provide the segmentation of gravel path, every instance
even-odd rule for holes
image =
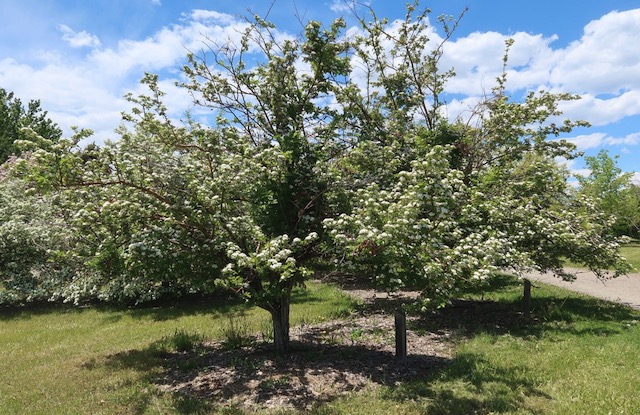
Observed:
[[[577,269],[567,269],[568,271],[575,272],[577,276],[576,280],[572,282],[563,281],[549,273],[545,274],[536,272],[526,273],[523,276],[532,280],[557,286],[603,299],[628,305],[636,309],[640,309],[640,273],[631,274],[622,277],[610,279],[604,281],[599,279],[591,272],[587,270]]]

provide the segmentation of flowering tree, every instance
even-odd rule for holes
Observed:
[[[19,179],[8,174],[8,169],[15,159],[9,159],[4,166],[0,168],[0,304],[18,304],[36,301],[46,301],[64,298],[70,287],[69,283],[75,274],[80,271],[80,267],[63,260],[56,255],[56,251],[63,251],[69,247],[74,235],[66,225],[61,211],[49,197],[31,192],[26,183]]]
[[[585,200],[574,198],[567,184],[568,173],[555,162],[556,157],[575,158],[575,147],[564,140],[546,140],[587,123],[566,121],[558,126],[552,120],[560,115],[558,103],[579,98],[568,94],[529,93],[522,102],[512,102],[506,94],[506,71],[498,78],[492,94],[479,104],[470,119],[450,122],[442,117],[440,98],[447,80],[454,72],[437,70],[443,46],[439,43],[425,56],[424,43],[429,39],[425,13],[413,18],[414,8],[410,6],[406,21],[389,25],[385,20],[361,21],[364,35],[355,44],[358,67],[366,68],[366,87],[344,88],[350,125],[356,126],[353,136],[365,131],[337,164],[343,183],[351,183],[351,208],[324,221],[330,236],[350,267],[359,272],[367,272],[385,287],[421,287],[424,305],[439,305],[448,301],[460,288],[477,282],[499,269],[552,271],[563,278],[574,278],[563,271],[564,257],[584,264],[604,278],[603,269],[614,267],[614,277],[628,271],[629,266],[618,253],[618,240],[610,233],[611,223],[594,205]],[[444,20],[445,34],[449,36],[457,24],[454,20],[450,29]],[[370,91],[365,96],[352,91]],[[504,62],[508,60],[509,40]]]
[[[464,285],[478,281],[500,267],[551,269],[560,273],[562,255],[596,268],[612,265],[625,270],[604,222],[593,207],[568,197],[564,173],[553,160],[558,156],[573,157],[573,148],[564,141],[546,142],[547,135],[572,130],[571,121],[558,127],[547,120],[558,114],[557,102],[575,97],[545,93],[530,94],[523,103],[510,102],[504,92],[505,78],[500,78],[493,96],[479,107],[471,123],[443,118],[441,94],[453,71],[439,69],[444,45],[457,25],[457,19],[440,19],[446,36],[435,45],[430,44],[428,11],[420,12],[410,5],[405,20],[391,23],[374,17],[360,20],[360,28],[344,36],[345,21],[337,20],[328,29],[311,21],[300,38],[285,36],[260,17],[248,24],[239,43],[209,44],[208,50],[189,56],[184,87],[192,94],[196,107],[210,109],[214,115],[197,123],[191,116],[181,124],[169,118],[155,74],[144,77],[149,95],[129,98],[135,105],[116,141],[99,148],[80,149],[77,144],[87,133],[47,146],[31,146],[30,161],[19,165],[34,186],[55,191],[75,236],[70,254],[73,261],[87,263],[92,271],[76,275],[72,285],[103,299],[152,299],[165,293],[206,292],[220,286],[232,290],[271,313],[277,351],[287,353],[289,340],[289,303],[292,289],[310,272],[313,259],[323,255],[334,259],[338,267],[368,274],[383,286],[393,288],[411,285],[422,288],[424,304],[441,305]]]
[[[286,354],[289,338],[289,307],[292,288],[308,273],[304,263],[315,255],[313,246],[322,231],[322,220],[326,215],[327,176],[323,165],[330,157],[333,134],[323,116],[330,110],[320,104],[333,76],[340,76],[347,68],[347,61],[337,56],[342,51],[335,41],[341,26],[340,21],[327,30],[312,22],[307,28],[304,39],[290,39],[276,44],[274,28],[258,18],[247,30],[240,45],[226,45],[215,51],[213,68],[206,61],[210,55],[190,56],[191,65],[184,71],[192,80],[184,86],[193,92],[196,103],[218,111],[214,129],[191,120],[178,127],[167,116],[155,75],[149,75],[142,81],[150,88],[150,96],[128,97],[137,107],[124,117],[131,125],[122,127],[119,140],[87,153],[76,147],[81,135],[72,140],[62,140],[52,149],[39,148],[31,154],[41,167],[31,170],[31,180],[42,187],[59,189],[74,228],[80,236],[73,254],[86,259],[100,274],[91,281],[103,298],[155,298],[165,290],[206,292],[220,286],[233,290],[272,314],[276,350]],[[257,48],[266,60],[249,68],[244,57]],[[301,75],[297,66],[302,61],[311,71]]]

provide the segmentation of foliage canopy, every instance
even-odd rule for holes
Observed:
[[[40,102],[36,100],[29,101],[26,107],[22,104],[21,100],[15,97],[13,92],[9,92],[0,87],[0,164],[4,163],[12,155],[18,155],[20,152],[16,145],[16,141],[28,138],[33,139],[37,137],[55,141],[62,136],[62,132],[55,123],[47,117],[47,112],[42,110],[40,106]]]
[[[579,197],[590,197],[603,212],[614,218],[613,229],[616,234],[637,237],[640,231],[640,187],[632,182],[632,173],[625,173],[617,166],[616,157],[613,158],[604,149],[595,156],[585,156],[586,164],[590,171],[588,176],[576,176],[579,183]]]

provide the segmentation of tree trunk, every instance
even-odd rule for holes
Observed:
[[[290,304],[290,292],[285,292],[278,303],[271,303],[269,310],[271,314],[273,326],[274,345],[278,354],[285,355],[289,352],[289,326]]]

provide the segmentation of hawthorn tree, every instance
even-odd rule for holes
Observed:
[[[55,252],[68,249],[74,234],[66,225],[62,212],[53,200],[46,195],[33,192],[24,181],[12,175],[9,170],[15,159],[10,159],[0,169],[0,304],[22,304],[30,302],[64,299],[70,288],[69,283],[73,276],[80,271],[79,264],[72,264],[56,256]]]
[[[423,46],[428,38],[425,12],[413,17],[414,8],[410,7],[406,20],[391,26],[384,20],[362,21],[362,37],[355,47],[358,67],[366,69],[365,86],[345,88],[344,107],[349,109],[348,122],[358,139],[337,164],[342,182],[350,192],[350,208],[324,221],[336,249],[346,261],[342,263],[356,272],[366,272],[384,287],[397,288],[411,286],[421,289],[425,306],[443,305],[462,287],[479,282],[498,269],[551,271],[563,278],[572,278],[562,268],[564,256],[584,264],[602,277],[606,275],[601,269],[615,268],[614,277],[630,269],[617,251],[619,242],[610,231],[611,224],[597,207],[587,201],[573,198],[567,183],[568,173],[555,162],[556,157],[575,158],[577,154],[573,145],[563,140],[547,140],[587,123],[567,121],[558,126],[552,119],[559,117],[558,103],[579,98],[570,94],[528,93],[523,101],[512,101],[506,93],[506,70],[497,79],[491,95],[478,104],[471,119],[448,121],[441,113],[443,88],[453,72],[438,69],[444,44],[435,45],[427,55]],[[445,43],[458,21],[444,18]],[[511,41],[507,41],[504,62],[506,67]]]
[[[206,292],[221,286],[234,291],[272,314],[275,347],[281,354],[288,351],[290,297],[294,285],[302,283],[308,271],[304,264],[314,256],[312,244],[318,239],[327,207],[325,200],[327,178],[323,164],[334,155],[334,134],[324,116],[330,116],[329,102],[321,103],[333,79],[347,73],[348,60],[338,55],[344,51],[336,38],[344,24],[339,21],[326,30],[314,22],[306,27],[304,38],[277,42],[274,27],[258,18],[247,26],[241,45],[226,45],[213,52],[213,68],[207,61],[211,54],[192,55],[185,72],[192,80],[183,86],[193,92],[196,104],[216,109],[215,129],[190,120],[180,127],[167,117],[156,75],[148,75],[143,81],[152,93],[148,96],[128,97],[137,107],[124,119],[131,124],[120,129],[120,139],[88,154],[77,147],[80,138],[60,141],[53,149],[36,149],[32,156],[47,168],[32,170],[32,180],[41,186],[63,190],[60,198],[73,213],[69,219],[80,236],[72,254],[84,258],[100,273],[93,283],[102,298],[155,298],[165,290]],[[248,68],[245,58],[258,48],[265,61]],[[296,66],[302,62],[311,69],[302,75]]]
[[[26,106],[12,93],[0,87],[0,303],[10,303],[47,300],[53,297],[64,284],[65,274],[70,269],[61,264],[54,265],[49,259],[49,249],[56,247],[62,249],[69,234],[62,228],[59,213],[46,196],[30,193],[27,184],[10,173],[21,151],[17,143],[26,139],[38,147],[46,147],[61,138],[62,132],[40,107],[40,102],[36,100],[29,101]]]
[[[421,288],[424,306],[442,305],[461,287],[481,280],[495,270],[503,267],[550,269],[560,274],[563,255],[596,269],[613,265],[625,271],[615,243],[595,207],[567,197],[566,174],[553,160],[558,156],[573,157],[573,147],[564,141],[546,141],[547,136],[569,131],[577,123],[551,124],[548,119],[558,115],[558,102],[576,97],[546,93],[529,94],[522,103],[507,99],[504,76],[498,79],[493,95],[479,106],[472,120],[450,121],[442,114],[444,87],[455,72],[439,68],[445,45],[458,24],[458,19],[440,18],[445,35],[437,44],[428,39],[429,13],[410,4],[404,21],[389,22],[374,15],[360,19],[360,27],[344,34],[345,22],[339,19],[327,28],[310,21],[299,38],[285,35],[260,17],[248,22],[240,42],[209,43],[207,49],[190,55],[182,86],[192,93],[196,109],[210,109],[210,116],[178,122],[169,118],[155,74],[142,79],[149,89],[149,95],[129,98],[135,105],[119,132],[120,138],[99,148],[81,149],[78,144],[88,131],[48,146],[31,146],[30,161],[18,165],[34,186],[54,192],[76,237],[68,254],[72,261],[88,264],[92,272],[80,272],[70,284],[78,288],[73,295],[93,295],[102,299],[146,300],[168,293],[205,292],[224,286],[271,313],[276,350],[285,354],[289,346],[289,315],[291,292],[312,271],[314,258],[333,259],[339,270],[363,273],[389,289],[410,285]]]

